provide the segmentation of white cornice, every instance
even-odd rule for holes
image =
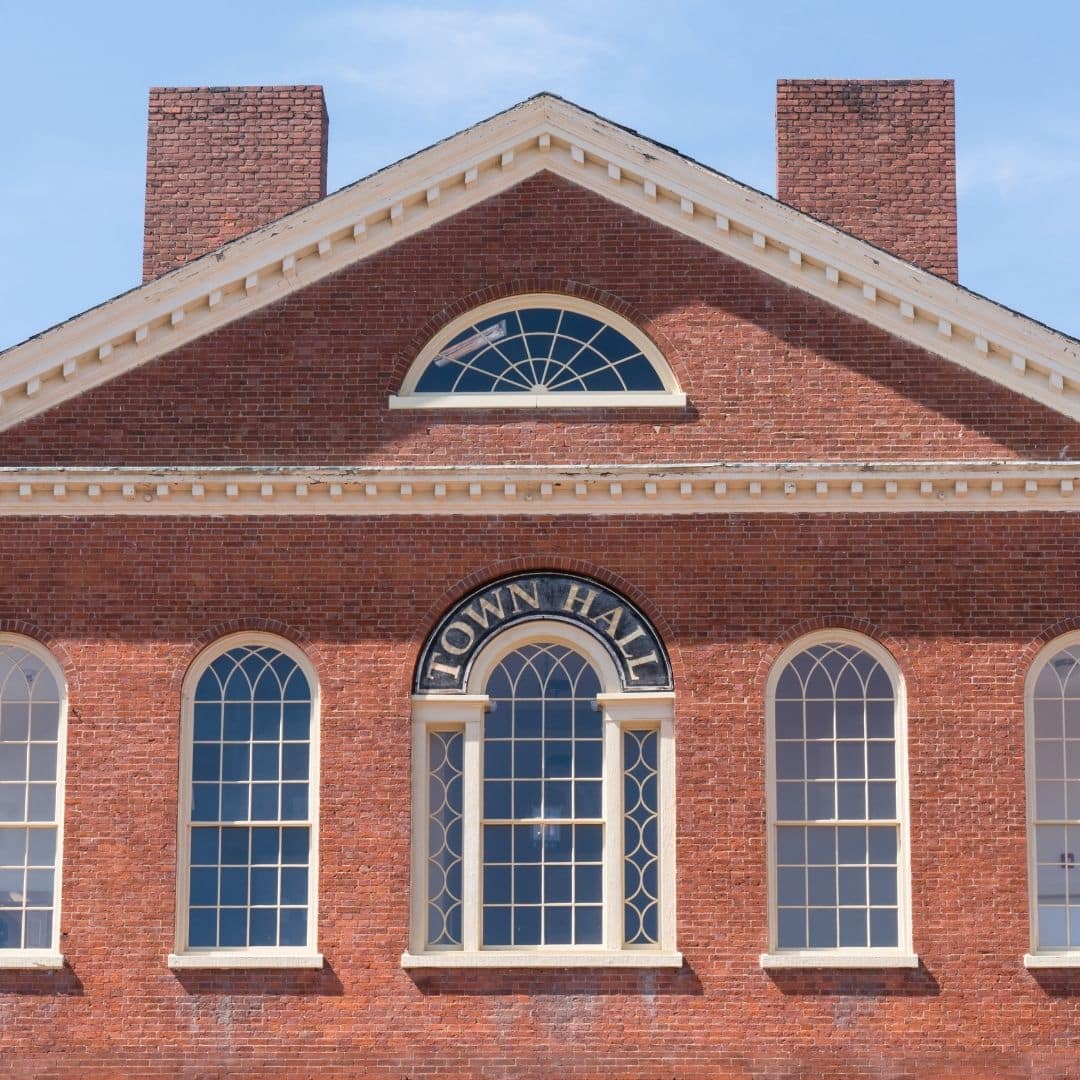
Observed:
[[[781,513],[889,513],[1031,511],[1070,513],[1080,510],[1080,463],[1076,462],[981,462],[785,463],[719,463],[672,465],[516,466],[317,468],[30,469],[0,468],[0,516],[104,516],[343,515],[347,516],[650,515]]]
[[[558,98],[543,96],[531,100],[5,352],[0,355],[0,431],[246,315],[546,170],[555,173],[1009,388],[1080,421],[1080,345],[1073,340],[924,271]]]

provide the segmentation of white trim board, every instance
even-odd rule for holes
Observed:
[[[796,463],[731,463],[626,465],[383,467],[355,468],[168,468],[164,469],[0,468],[0,516],[244,516],[575,515],[775,513],[1077,512],[1080,508],[1080,462],[974,461],[968,462]]]
[[[563,177],[703,243],[1076,420],[1080,420],[1080,343],[921,269],[552,95],[540,95],[0,354],[0,431],[194,340],[546,170]]]

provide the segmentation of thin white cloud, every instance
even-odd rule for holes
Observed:
[[[492,10],[490,6],[454,6],[388,5],[373,7],[366,5],[308,26],[309,32],[320,38],[329,55],[328,64],[338,79],[371,95],[400,104],[447,106],[483,101],[494,96],[502,103],[544,89],[565,87],[587,72],[592,62],[611,53],[610,46],[592,34],[571,13],[550,5],[543,13],[516,7]]]
[[[989,189],[1002,198],[1027,193],[1037,194],[1062,184],[1073,184],[1080,180],[1080,139],[1052,141],[998,141],[985,143],[969,149],[961,148],[958,158],[957,180],[959,193],[963,195]]]

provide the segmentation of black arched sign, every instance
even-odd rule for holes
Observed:
[[[649,622],[628,600],[598,582],[567,574],[538,572],[512,576],[491,583],[463,598],[442,618],[425,643],[418,662],[414,683],[415,692],[464,692],[474,657],[495,634],[510,626],[529,620],[554,619],[578,625],[593,634],[607,648],[618,668],[624,691],[672,690],[670,665],[663,644]]]

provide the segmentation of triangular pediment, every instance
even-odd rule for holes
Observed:
[[[527,101],[0,354],[0,431],[5,429],[220,328],[547,170],[940,356],[1080,421],[1080,342],[895,257],[650,140],[547,93]]]

